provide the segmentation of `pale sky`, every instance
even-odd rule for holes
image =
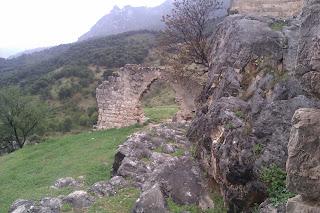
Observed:
[[[68,43],[76,41],[79,37],[90,29],[98,20],[112,9],[114,5],[118,5],[120,8],[126,5],[139,6],[146,6],[150,7],[159,5],[166,0],[0,0],[0,49],[30,49],[38,47],[44,47],[56,45],[63,43]]]

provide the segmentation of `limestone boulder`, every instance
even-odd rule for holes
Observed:
[[[70,187],[79,187],[83,184],[81,182],[71,177],[64,177],[66,178],[61,178],[55,181],[54,185],[50,187],[52,188],[61,189],[61,188]]]
[[[9,213],[26,213],[36,204],[32,201],[19,199],[20,200],[16,200],[11,206],[9,210]]]
[[[59,213],[62,206],[62,200],[60,198],[56,198],[46,197],[44,198],[42,198],[40,202],[40,206],[43,207],[47,208],[48,210],[49,208],[52,213]]]
[[[120,176],[116,176],[111,179],[112,180],[106,181],[101,181],[96,183],[92,186],[91,187],[89,191],[98,196],[99,197],[110,196],[115,195],[118,190],[127,186],[128,184],[126,180],[122,177]]]
[[[63,200],[64,203],[68,203],[69,204],[75,209],[82,209],[90,207],[94,202],[95,200],[95,198],[90,195],[85,191],[75,191],[66,196]]]
[[[291,131],[291,135],[288,147],[287,174],[287,185],[289,190],[309,200],[320,200],[320,126],[320,109],[298,109],[294,115],[293,120],[293,126]]]
[[[150,212],[161,213],[167,213],[165,199],[158,184],[157,184],[153,186],[148,190],[142,193],[140,197],[137,201],[135,206],[133,210],[134,213],[146,213]]]
[[[275,206],[271,201],[267,199],[267,200],[260,204],[259,207],[259,213],[286,213],[286,208],[285,204],[279,204]]]
[[[113,167],[113,174],[130,180],[132,185],[141,189],[141,194],[135,205],[134,212],[168,212],[166,198],[171,198],[174,203],[181,205],[195,205],[203,209],[213,208],[214,204],[209,195],[207,180],[203,174],[197,161],[194,160],[191,154],[192,145],[185,135],[188,124],[181,125],[178,123],[170,123],[168,124],[163,124],[153,127],[149,130],[135,134],[120,146],[116,155]],[[141,154],[141,149],[146,153],[152,154]]]
[[[319,203],[317,203],[310,201],[304,201],[300,195],[297,196],[288,200],[286,208],[286,213],[319,213],[320,211],[320,207]]]

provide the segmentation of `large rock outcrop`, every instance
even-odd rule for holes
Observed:
[[[260,15],[267,16],[267,15],[277,17],[288,17],[292,16],[297,15],[301,12],[301,9],[303,4],[303,0],[248,0],[232,0],[231,12],[232,11],[236,11],[240,13],[241,14]]]
[[[213,36],[212,45],[211,62],[208,82],[198,100],[197,116],[194,120],[188,133],[189,138],[198,144],[197,154],[203,166],[211,177],[218,183],[231,212],[240,212],[246,210],[255,203],[260,203],[266,199],[266,185],[259,179],[262,168],[275,164],[284,170],[287,157],[287,145],[289,140],[292,116],[297,109],[302,108],[319,107],[316,91],[311,94],[308,86],[309,80],[305,75],[315,70],[318,65],[317,51],[313,51],[317,46],[317,33],[320,15],[317,1],[307,1],[303,13],[302,20],[290,21],[281,29],[276,30],[271,26],[279,21],[274,18],[237,15],[227,17],[219,27]],[[316,89],[316,79],[311,87]]]
[[[301,109],[295,112],[293,119],[293,127],[292,127],[290,140],[288,146],[287,175],[287,185],[288,189],[296,194],[300,195],[289,200],[287,206],[287,212],[289,213],[320,212],[320,134],[320,109]]]
[[[187,126],[175,123],[165,124],[153,127],[151,130],[137,133],[131,136],[124,144],[120,146],[116,154],[113,169],[113,174],[131,180],[131,184],[141,189],[141,194],[135,205],[133,212],[139,213],[158,212],[169,212],[167,200],[169,199],[179,205],[193,205],[198,206],[203,209],[213,208],[214,204],[209,195],[208,181],[203,174],[197,161],[194,160],[192,154],[192,145],[185,135]]]

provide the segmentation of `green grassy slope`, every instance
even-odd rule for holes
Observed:
[[[68,193],[70,190],[57,191],[49,188],[58,178],[71,176],[72,177],[85,176],[85,185],[89,186],[94,183],[101,180],[107,180],[110,176],[110,172],[113,162],[114,155],[117,148],[126,138],[130,134],[138,130],[138,127],[129,127],[127,128],[110,130],[98,132],[89,132],[76,135],[68,135],[51,139],[41,144],[28,147],[6,156],[0,157],[0,212],[7,212],[9,207],[13,201],[19,198],[28,199],[38,199],[45,196],[51,196]]]
[[[7,212],[10,205],[17,199],[39,199],[46,196],[54,196],[71,193],[71,189],[57,190],[49,189],[55,180],[64,177],[72,177],[76,178],[80,176],[85,176],[85,184],[84,189],[99,181],[109,179],[115,152],[119,145],[131,134],[142,128],[137,126],[133,126],[127,128],[107,130],[108,131],[86,132],[75,135],[66,135],[57,137],[50,139],[40,144],[26,147],[11,154],[0,157],[0,212]],[[119,193],[116,197],[101,199],[91,208],[89,212],[104,212],[103,210],[107,208],[112,212],[128,212],[138,195],[138,191],[134,189],[125,189]],[[170,118],[176,113],[178,109],[174,104],[170,106],[155,106],[144,109],[146,114],[154,124]]]

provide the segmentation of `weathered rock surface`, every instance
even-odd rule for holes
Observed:
[[[320,211],[320,207],[319,203],[308,201],[303,200],[301,196],[299,195],[295,197],[288,200],[286,208],[286,213],[319,213]]]
[[[111,179],[112,180],[107,181],[103,181],[95,183],[90,189],[89,191],[98,196],[98,197],[111,196],[115,195],[118,190],[123,188],[128,185],[128,183],[124,178],[119,176],[116,176]]]
[[[31,207],[35,206],[34,205],[34,203],[35,202],[26,200],[18,199],[20,200],[16,200],[11,206],[9,210],[9,213],[24,213],[31,209]]]
[[[55,181],[54,185],[51,187],[54,188],[59,189],[67,187],[78,187],[82,186],[82,185],[81,181],[79,181],[71,177],[64,177],[66,178],[61,178]]]
[[[94,197],[90,195],[85,191],[76,191],[66,196],[52,197],[45,197],[38,201],[22,200],[21,198],[13,203],[10,208],[9,213],[60,213],[62,208],[63,204],[69,204],[72,208],[72,209],[76,211],[80,211],[89,207],[94,203],[95,199]]]
[[[287,162],[287,185],[289,190],[297,194],[300,194],[304,198],[311,200],[320,200],[320,126],[320,109],[298,109],[293,118],[293,127],[292,127],[290,140],[288,146],[288,152],[289,154]]]
[[[268,16],[266,15],[277,17],[288,17],[300,14],[303,3],[303,0],[288,0],[284,1],[272,0],[233,0],[232,2],[231,11],[236,11],[240,13],[241,14],[246,14],[262,16]]]
[[[318,107],[319,103],[316,92],[310,95],[309,80],[304,81],[301,77],[310,71],[315,72],[319,64],[318,56],[314,56],[317,39],[320,15],[317,1],[306,1],[310,3],[304,9],[302,21],[289,21],[283,30],[277,31],[270,26],[278,20],[273,18],[236,15],[227,17],[218,27],[212,39],[212,49],[210,62],[209,79],[197,102],[198,106],[197,114],[188,133],[188,137],[194,142],[198,144],[197,155],[208,174],[218,183],[231,212],[238,212],[246,210],[255,203],[261,203],[267,197],[265,185],[259,178],[261,169],[274,163],[284,169],[286,160],[288,155],[287,146],[289,140],[292,116],[298,108]],[[311,86],[314,92],[318,88],[315,77]]]
[[[47,198],[43,198],[40,202],[40,206],[50,209],[51,212],[58,212],[56,213],[60,212],[60,210],[62,206],[62,200],[58,198],[45,197]]]
[[[287,174],[287,186],[290,191],[300,195],[288,200],[287,207],[287,212],[289,213],[320,212],[320,134],[320,109],[300,109],[296,111],[292,120],[293,124],[291,131],[291,135],[288,147]]]
[[[319,90],[320,86],[319,80],[320,70],[320,26],[319,22],[320,6],[320,2],[316,0],[306,0],[301,17],[301,24],[299,42],[298,56],[297,63],[297,76],[302,79],[302,84],[305,90],[318,98],[320,98]]]
[[[81,209],[90,207],[94,202],[95,200],[95,198],[90,195],[85,191],[76,191],[66,196],[63,200],[63,202],[68,203],[75,209]]]
[[[165,205],[166,205],[164,196],[160,188],[159,184],[156,184],[148,190],[142,193],[139,199],[137,200],[136,205],[133,212],[136,213],[144,213],[151,212],[160,213],[164,213],[168,212],[166,209]]]
[[[259,213],[286,213],[286,205],[284,204],[280,204],[276,206],[269,200],[267,198],[267,200],[260,204],[259,209]]]
[[[52,198],[46,197],[48,198],[44,198],[38,203],[33,201],[23,200],[18,200],[13,203],[9,210],[9,213],[60,213],[60,211],[62,204],[62,200],[58,198]]]
[[[203,208],[211,208],[215,205],[208,195],[207,181],[203,175],[198,164],[192,157],[192,146],[185,136],[186,130],[186,126],[173,123],[154,127],[148,132],[142,132],[135,134],[131,137],[118,149],[113,167],[113,174],[123,177],[132,181],[132,185],[139,187],[142,191],[133,211],[136,212],[167,212],[166,198],[170,198],[176,203],[180,205],[187,205],[192,204],[197,205]],[[170,145],[170,150],[167,149]]]

